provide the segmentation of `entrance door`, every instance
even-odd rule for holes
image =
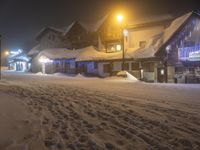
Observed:
[[[87,71],[87,64],[82,64],[77,68],[79,68],[78,71],[78,73],[85,73],[86,75]]]
[[[157,68],[157,80],[159,83],[163,83],[165,81],[164,74],[165,76],[164,69],[164,68]]]

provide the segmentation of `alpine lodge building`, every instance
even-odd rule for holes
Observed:
[[[80,21],[75,22],[63,29],[58,29],[50,27],[44,29],[37,35],[36,39],[38,43],[33,49],[29,51],[28,55],[31,59],[32,66],[30,71],[47,73],[51,74],[56,72],[77,74],[78,73],[102,77],[114,76],[122,70],[125,70],[140,80],[148,82],[173,83],[200,83],[200,14],[197,12],[191,12],[175,18],[169,15],[157,16],[136,21],[127,21],[125,25],[118,24],[113,20],[114,16],[109,14],[95,24],[89,25]]]

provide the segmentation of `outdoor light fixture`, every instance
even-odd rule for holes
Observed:
[[[42,73],[45,74],[46,72],[46,65],[47,63],[51,63],[54,61],[52,60],[47,57],[43,55],[41,57],[40,55],[39,62],[42,63]]]
[[[129,30],[125,29],[123,31],[124,36],[127,37],[128,35],[128,31]]]
[[[5,51],[5,55],[7,56],[11,53],[9,51]]]
[[[161,73],[160,71],[161,75],[164,75],[164,69],[161,69]]]
[[[53,62],[53,61],[45,56],[41,56],[39,59],[39,62],[42,63],[49,63]]]

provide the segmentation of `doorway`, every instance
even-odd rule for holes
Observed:
[[[165,81],[165,72],[164,68],[157,68],[157,81],[160,83],[164,83]]]

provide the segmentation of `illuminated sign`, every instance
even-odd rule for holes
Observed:
[[[191,47],[189,47],[179,48],[179,59],[183,61],[200,61],[200,45],[197,46]]]
[[[192,61],[200,61],[200,49],[199,51],[191,52],[189,54],[189,60]]]

